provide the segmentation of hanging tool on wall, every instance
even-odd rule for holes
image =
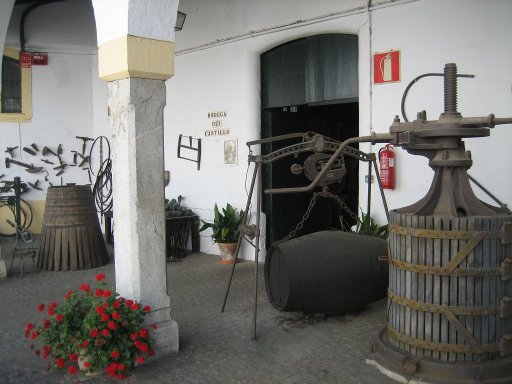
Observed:
[[[38,179],[34,182],[36,183],[32,183],[28,182],[28,184],[34,189],[41,190],[43,189],[38,186],[39,183],[39,179]]]
[[[15,164],[24,167],[27,172],[32,173],[37,173],[42,171],[44,169],[41,167],[34,167],[33,164],[29,164],[18,161],[13,159],[7,158],[5,158],[5,164],[6,168],[10,168],[10,164]]]
[[[44,146],[42,150],[42,154],[43,156],[47,156],[48,154],[55,155],[53,156],[58,157],[58,155],[46,146]]]
[[[13,147],[7,147],[6,151],[4,152],[9,154],[11,158],[14,158],[14,154],[13,156],[14,151],[19,147],[17,146]]]
[[[108,140],[105,136],[99,136],[94,141],[91,146],[88,158],[89,158],[89,166],[90,174],[96,176],[93,189],[93,193],[97,210],[103,217],[106,212],[111,211],[113,206],[112,179],[112,161],[110,155],[110,144]],[[97,164],[98,166],[95,173],[94,169]],[[93,155],[96,151],[100,152],[96,155]]]
[[[46,159],[41,159],[41,161],[47,164],[54,165],[54,162],[50,161]]]
[[[93,141],[94,139],[87,137],[80,136],[76,136],[76,138],[83,141],[82,146],[82,155],[85,156],[85,151],[87,146],[87,142],[89,141]]]
[[[39,152],[39,150],[38,146],[34,143],[31,144],[32,149],[36,152]]]
[[[24,152],[28,153],[33,156],[36,156],[36,152],[32,149],[27,147],[24,147],[23,150]]]
[[[177,157],[185,160],[192,161],[197,163],[197,170],[200,170],[201,154],[201,138],[194,138],[190,136],[185,136],[181,134],[179,136],[177,152]],[[181,150],[183,149],[197,152],[195,159],[189,158],[182,155]],[[188,139],[188,145],[182,143],[182,138]]]

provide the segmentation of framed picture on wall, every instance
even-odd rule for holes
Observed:
[[[225,140],[224,143],[224,163],[227,165],[237,165],[237,141],[236,139],[234,140]]]

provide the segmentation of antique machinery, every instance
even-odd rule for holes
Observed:
[[[479,200],[470,186],[467,170],[472,164],[471,153],[465,150],[463,139],[490,136],[490,128],[500,124],[512,124],[512,118],[497,118],[492,114],[485,117],[463,117],[457,110],[457,77],[472,77],[457,74],[456,64],[446,64],[443,74],[434,74],[444,77],[444,111],[438,120],[427,120],[426,111],[420,111],[413,122],[401,122],[397,115],[387,133],[351,138],[329,148],[331,156],[320,156],[321,162],[305,175],[312,181],[308,186],[294,188],[268,189],[265,193],[307,192],[322,184],[343,174],[342,167],[336,168],[342,156],[351,150],[349,145],[357,142],[386,143],[402,147],[411,154],[428,157],[434,176],[430,189],[424,197],[414,204],[389,212],[389,275],[387,325],[373,344],[368,362],[390,376],[403,382],[411,380],[435,383],[511,383],[512,377],[512,216],[506,206],[496,207]],[[261,165],[293,152],[317,148],[326,149],[322,139],[310,140],[269,155],[250,155],[249,159],[255,166],[246,212],[248,212],[254,185]],[[259,247],[259,227],[245,225],[243,229],[244,236],[255,237],[255,296],[257,285],[257,266]],[[260,201],[260,188],[258,183],[256,223],[259,223]],[[275,140],[271,138],[248,143],[249,146]],[[256,299],[254,303],[253,336],[255,338]]]
[[[435,173],[430,189],[424,197],[412,205],[391,211],[389,221],[389,255],[390,281],[388,291],[388,324],[374,344],[368,362],[378,367],[386,374],[406,380],[418,380],[435,383],[512,383],[512,257],[512,217],[506,207],[494,207],[479,200],[472,191],[466,170],[472,165],[471,153],[465,150],[463,139],[489,136],[491,128],[497,124],[512,124],[512,118],[497,118],[493,116],[464,118],[457,110],[457,76],[457,69],[455,64],[446,64],[444,71],[444,111],[438,120],[428,121],[425,111],[419,112],[414,122],[401,122],[397,116],[390,128],[393,144],[402,147],[410,153],[427,157]]]
[[[348,145],[364,141],[375,141],[380,139],[376,136],[349,139],[342,143],[311,131],[307,133],[295,133],[253,141],[247,143],[250,151],[249,161],[255,164],[241,231],[242,235],[239,239],[235,253],[238,255],[242,239],[247,240],[255,249],[255,277],[252,338],[256,339],[256,332],[258,273],[259,242],[260,232],[259,224],[248,225],[250,207],[255,185],[257,181],[257,205],[255,222],[260,224],[261,198],[261,188],[260,175],[261,167],[288,156],[296,156],[302,153],[310,153],[301,165],[297,163],[291,166],[290,172],[296,175],[303,174],[311,183],[304,187],[267,189],[264,193],[296,193],[312,191],[317,186],[322,187],[322,191],[314,192],[312,202],[321,197],[335,199],[344,210],[349,209],[340,198],[329,191],[328,186],[342,180],[346,173],[344,157],[348,156],[369,163],[369,170],[373,166],[380,186],[380,179],[374,153],[367,154]],[[293,144],[264,155],[253,155],[251,147],[256,145],[287,140],[300,139],[299,143]],[[348,310],[354,308],[357,304],[345,302],[333,302],[328,299],[321,313],[337,313],[342,309]],[[382,281],[382,273],[377,264],[377,256],[384,256],[386,247],[384,242],[383,248],[378,244],[371,248],[378,254],[369,269],[378,280]],[[376,299],[375,292],[380,290],[381,284],[376,282],[367,293],[361,295],[364,304]],[[234,262],[221,311],[224,311],[236,264]],[[297,228],[288,235],[285,240],[291,239],[307,218],[312,207],[312,203]],[[280,300],[271,300],[272,304],[277,308],[289,306],[290,300],[285,303]],[[298,244],[293,244],[276,257],[280,257],[296,248]],[[317,310],[313,306],[301,307],[302,310]],[[382,189],[380,187],[386,213],[387,208]],[[345,234],[344,241],[348,241],[352,234]],[[390,135],[386,134],[382,138],[389,141]],[[346,288],[341,284],[337,287],[341,290]],[[280,284],[270,284],[271,288]],[[297,247],[304,248],[302,243]],[[267,284],[267,293],[270,285]],[[333,253],[331,248],[328,253]]]

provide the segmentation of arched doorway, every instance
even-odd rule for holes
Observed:
[[[262,112],[261,134],[262,138],[297,132],[313,131],[341,141],[358,135],[358,44],[356,35],[327,34],[308,37],[292,41],[271,49],[261,55],[261,88]],[[267,220],[267,248],[272,242],[282,239],[293,229],[305,213],[313,193],[298,194],[263,195],[263,205]],[[319,199],[298,236],[330,228],[340,226],[340,214],[349,225],[354,224],[349,214],[340,208],[338,203],[332,199]],[[291,174],[290,166],[305,159],[299,156],[299,159],[286,158],[266,166],[262,177],[263,189],[272,188],[302,186],[310,184],[304,177]],[[336,193],[349,207],[351,211],[357,214],[358,206],[358,161],[346,158],[347,174],[341,183],[336,183],[330,186],[331,192]],[[263,153],[291,144],[289,142],[281,142],[277,144],[267,144],[262,149]]]

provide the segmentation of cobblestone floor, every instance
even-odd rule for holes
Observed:
[[[237,266],[231,294],[225,312],[220,314],[220,308],[230,270],[229,266],[218,263],[215,256],[198,253],[187,256],[182,262],[167,263],[167,270],[173,318],[179,323],[180,351],[134,369],[131,376],[122,382],[150,384],[178,383],[189,384],[212,383],[234,384],[255,383],[306,384],[313,383],[360,384],[371,383],[388,384],[395,383],[364,362],[370,345],[385,322],[385,299],[372,304],[357,313],[323,318],[305,316],[301,314],[280,312],[272,307],[266,296],[261,269],[258,309],[258,340],[251,340],[253,273],[254,263],[241,261]],[[100,268],[73,272],[34,272],[29,259],[25,262],[24,276],[19,276],[19,264],[17,260],[8,278],[0,281],[0,384],[15,384],[76,383],[77,379],[61,372],[47,371],[44,362],[32,354],[23,335],[24,324],[37,318],[36,304],[62,297],[69,288],[78,289],[80,283],[92,281],[96,273],[105,273],[109,282],[114,282],[114,262]],[[10,262],[10,244],[1,238],[2,252],[9,268]],[[88,383],[111,383],[106,375],[86,381]]]

